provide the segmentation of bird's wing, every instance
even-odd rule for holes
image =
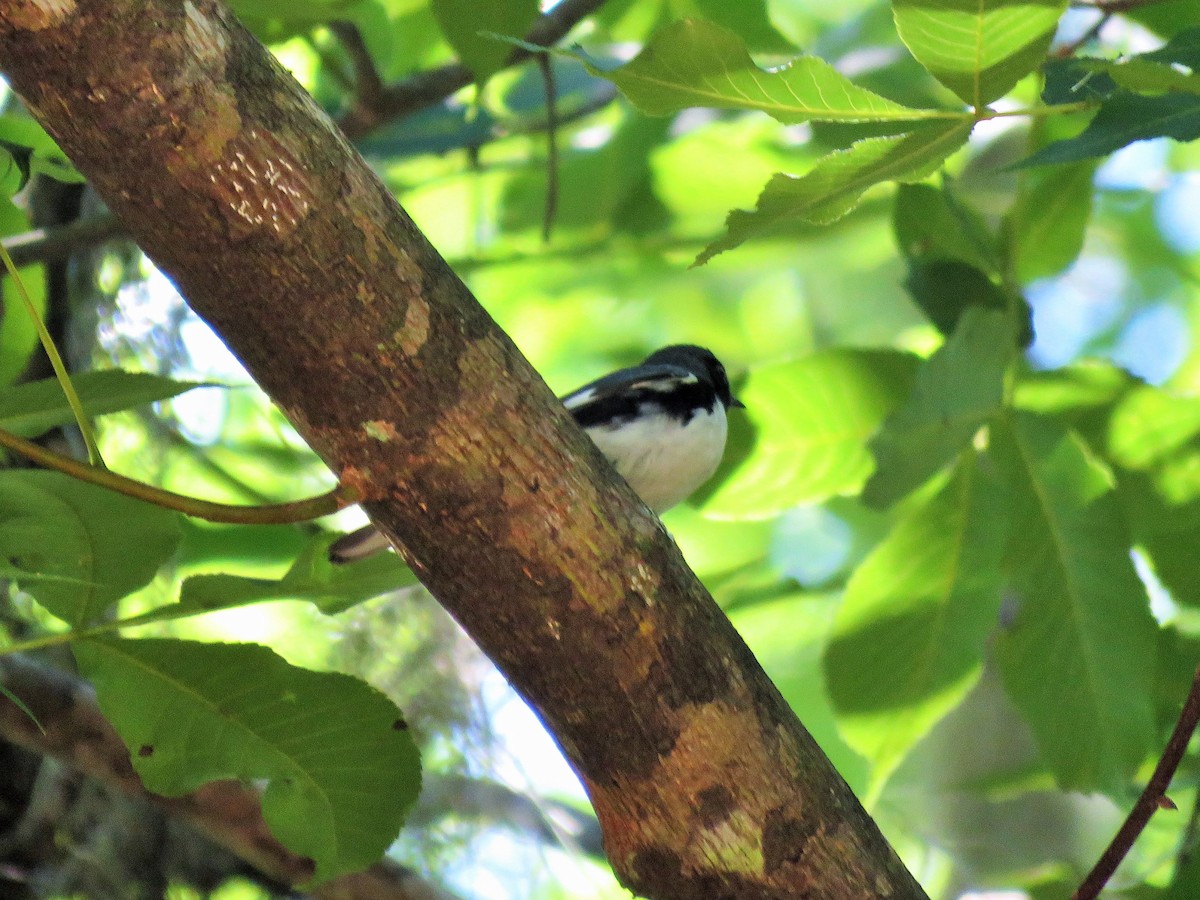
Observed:
[[[684,368],[666,364],[638,367],[613,373],[590,383],[563,397],[562,402],[582,427],[616,422],[638,415],[642,403],[653,402],[655,395],[675,390],[681,385],[698,383],[698,377]]]

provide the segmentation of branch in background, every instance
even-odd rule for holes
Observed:
[[[1166,791],[1200,720],[1200,668],[1198,668],[1188,695],[1173,732],[1149,782],[1115,837],[1096,864],[1072,896],[1071,900],[1094,900],[1125,857],[1155,811],[1161,808],[1175,809],[1174,805],[1166,796]]]
[[[349,115],[354,116],[361,108],[368,117],[380,104],[384,88],[373,59],[358,27],[349,22],[337,21],[330,23],[329,28],[341,44],[351,62],[354,72],[355,109]]]
[[[66,673],[41,666],[26,659],[11,657],[0,660],[0,684],[20,698],[41,722],[44,732],[9,699],[0,696],[0,737],[33,752],[53,758],[126,795],[147,800],[170,815],[186,821],[268,877],[288,886],[300,883],[311,875],[311,861],[286,849],[272,836],[262,819],[259,794],[236,781],[213,782],[181,797],[168,798],[148,793],[134,772],[125,745],[97,708],[90,686]],[[337,878],[317,888],[312,895],[319,900],[429,900],[449,898],[400,865],[385,860],[362,872]]]
[[[600,826],[594,815],[553,799],[531,796],[499,783],[476,777],[425,773],[423,780],[421,797],[406,821],[406,826],[420,829],[435,827],[449,814],[460,820],[475,820],[487,827],[506,826],[523,837],[533,836],[552,847],[566,846],[605,862]]]
[[[77,221],[62,227],[38,229],[5,238],[2,243],[18,267],[36,263],[63,262],[78,251],[89,250],[100,244],[112,239],[128,237],[126,229],[115,215],[107,214],[94,218]]]
[[[468,68],[459,62],[416,74],[401,82],[383,88],[376,104],[370,107],[364,105],[361,90],[358,103],[337,122],[344,133],[352,140],[363,136],[387,121],[399,118],[444,100],[473,81],[473,77]],[[525,38],[527,43],[548,47],[564,37],[577,23],[603,5],[604,0],[564,0],[535,23]],[[511,66],[528,59],[533,54],[527,49],[515,48],[506,65]]]
[[[547,117],[546,122],[547,150],[547,192],[543,223],[543,242],[549,243],[552,229],[557,210],[559,186],[559,159],[557,139],[558,129],[557,94],[553,68],[547,53],[542,53],[537,55],[537,62],[543,78],[546,100]]]

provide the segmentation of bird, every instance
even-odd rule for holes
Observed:
[[[587,384],[561,398],[562,404],[653,513],[660,514],[683,501],[712,476],[723,457],[727,438],[727,410],[745,406],[733,396],[724,366],[710,350],[696,345],[669,345],[650,354],[639,365],[620,369]],[[328,552],[332,563],[347,563],[370,556],[390,546],[386,538],[370,524],[335,540]]]

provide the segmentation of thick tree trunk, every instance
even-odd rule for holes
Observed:
[[[415,571],[542,716],[585,782],[603,828],[607,853],[622,882],[650,898],[918,898],[924,895],[696,579],[659,523],[616,478],[553,396],[314,102],[215,0],[0,0],[0,64],[17,90],[135,236],[342,479],[360,488],[372,517],[393,539]]]

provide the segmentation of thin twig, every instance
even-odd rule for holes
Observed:
[[[551,61],[547,53],[538,54],[537,60],[544,82],[547,114],[546,121],[547,151],[547,191],[543,224],[543,242],[549,242],[557,209],[559,188],[559,158],[557,140],[558,121],[556,85]]]
[[[1114,873],[1156,810],[1164,807],[1173,808],[1170,800],[1166,798],[1166,791],[1200,720],[1200,667],[1195,674],[1191,688],[1172,734],[1149,782],[1114,838],[1095,865],[1072,896],[1071,900],[1094,900]]]
[[[126,477],[112,471],[67,457],[6,431],[0,428],[0,446],[27,458],[42,466],[136,499],[211,522],[235,524],[290,524],[307,521],[333,513],[362,499],[354,488],[343,484],[324,494],[303,500],[284,503],[249,506],[233,505],[201,500],[161,489]]]
[[[383,88],[378,104],[369,108],[357,104],[338,123],[345,134],[352,139],[361,137],[387,121],[394,120],[442,101],[473,81],[470,70],[459,62],[419,73],[401,82]],[[563,0],[558,5],[537,20],[524,39],[527,43],[548,47],[562,38],[580,21],[603,5],[604,0]],[[505,65],[511,66],[530,58],[531,51],[519,47],[514,49]]]
[[[31,264],[63,261],[77,251],[89,250],[108,240],[127,237],[127,231],[115,215],[105,214],[98,217],[75,221],[67,225],[50,228],[42,228],[4,238],[2,244],[9,252],[16,266],[20,267]]]

